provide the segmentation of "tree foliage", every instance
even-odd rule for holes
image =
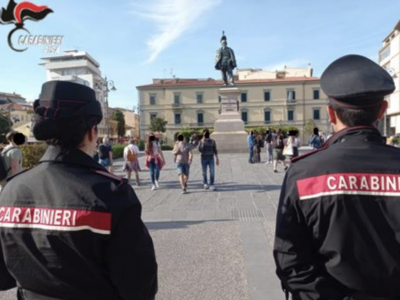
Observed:
[[[113,113],[112,119],[118,122],[117,127],[117,131],[118,137],[121,137],[125,135],[125,121],[124,114],[119,110],[115,110]]]
[[[313,121],[315,120],[309,119],[305,125],[304,128],[304,134],[306,137],[309,136],[313,134],[313,131],[316,126],[315,122]]]
[[[149,129],[150,130],[153,132],[157,132],[162,133],[166,132],[166,125],[169,123],[163,118],[159,117],[155,117],[151,122]]]
[[[0,143],[7,143],[6,138],[5,139],[6,134],[12,130],[12,123],[8,115],[3,113],[0,113]]]

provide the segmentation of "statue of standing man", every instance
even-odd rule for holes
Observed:
[[[233,86],[234,84],[233,70],[237,67],[234,52],[231,48],[227,47],[227,39],[223,31],[223,34],[220,41],[221,45],[221,48],[217,50],[216,56],[216,60],[215,69],[221,70],[223,82],[224,82],[224,86],[229,86],[227,85]]]

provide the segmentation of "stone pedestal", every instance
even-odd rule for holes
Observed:
[[[229,88],[222,88],[218,91],[221,98],[221,112],[218,119],[214,125],[214,131],[211,137],[216,141],[218,152],[229,152],[233,153],[238,152],[247,152],[247,133],[243,122],[239,113],[239,102],[241,94],[241,90],[235,87]]]

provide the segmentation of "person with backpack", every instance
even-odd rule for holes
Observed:
[[[322,143],[321,138],[319,135],[319,130],[318,128],[314,128],[313,130],[313,134],[311,138],[309,140],[309,144],[313,149],[314,150],[320,149],[322,147]]]
[[[23,170],[22,167],[23,158],[21,149],[17,146],[24,144],[27,138],[21,133],[12,131],[6,135],[6,138],[9,143],[1,152],[0,177],[0,184],[3,189],[7,182],[7,178],[15,175]]]
[[[187,193],[187,184],[189,177],[190,166],[192,162],[193,157],[192,148],[193,148],[192,144],[188,144],[184,135],[180,134],[178,136],[178,140],[175,144],[172,153],[175,157],[174,162],[176,163],[177,167],[178,174],[183,194]]]
[[[284,170],[286,171],[288,167],[287,166],[285,160],[286,159],[284,155],[283,156],[283,151],[285,143],[285,140],[282,132],[281,129],[279,129],[273,141],[273,168],[275,173],[277,173],[278,172],[277,167],[278,162],[280,161],[282,162],[284,166]]]
[[[108,137],[104,137],[103,139],[103,143],[101,144],[100,145],[98,149],[99,153],[99,162],[103,167],[107,168],[110,173],[112,172],[113,160],[113,154],[111,145],[109,143],[109,139]]]
[[[137,186],[141,186],[140,185],[139,171],[141,171],[138,159],[140,153],[139,149],[135,144],[134,140],[130,139],[127,146],[124,148],[123,157],[125,162],[124,165],[124,169],[122,169],[126,172],[128,181],[130,183],[132,171],[133,172],[135,173],[136,181]]]
[[[218,167],[219,161],[217,147],[215,140],[210,138],[210,133],[208,129],[204,129],[203,133],[203,137],[199,143],[198,149],[201,154],[201,159],[203,178],[203,184],[205,190],[209,189],[213,192],[215,189],[214,183],[215,179],[215,163]],[[207,166],[210,171],[210,180],[208,183],[207,172]],[[214,163],[214,155],[216,160]]]

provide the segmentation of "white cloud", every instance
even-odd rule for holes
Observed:
[[[270,71],[283,70],[285,65],[288,68],[304,68],[308,66],[309,61],[302,59],[293,59],[284,62],[276,63],[269,65],[264,68],[265,70]]]
[[[196,24],[203,15],[208,11],[220,4],[223,0],[203,0],[194,2],[193,0],[154,0],[148,1],[145,6],[134,4],[133,13],[140,16],[149,21],[153,22],[157,29],[158,33],[148,39],[147,44],[150,51],[150,55],[148,61],[149,63],[154,62],[160,53],[166,49],[182,35],[186,31]]]

